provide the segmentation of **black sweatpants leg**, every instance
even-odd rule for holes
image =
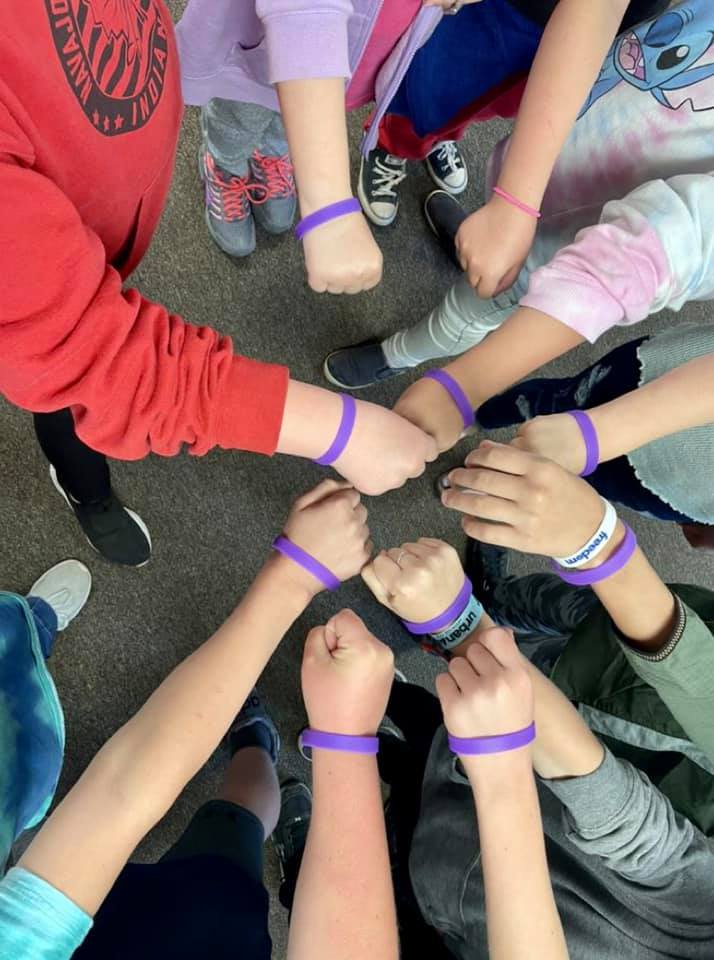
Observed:
[[[111,488],[109,467],[105,456],[87,446],[77,437],[73,417],[68,408],[50,413],[34,413],[34,422],[37,439],[44,454],[54,467],[63,486],[78,502],[87,503],[100,501],[109,497]]]

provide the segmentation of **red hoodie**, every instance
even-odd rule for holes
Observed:
[[[198,455],[215,445],[272,453],[278,441],[289,371],[234,355],[230,339],[208,328],[197,328],[133,290],[122,291],[122,283],[144,256],[159,221],[170,184],[182,110],[177,54],[170,15],[161,0],[3,0],[0,33],[0,391],[17,406],[41,413],[71,407],[79,436],[91,447],[121,459],[139,459],[151,451],[173,456],[185,442]]]

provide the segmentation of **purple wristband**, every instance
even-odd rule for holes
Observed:
[[[322,466],[327,466],[335,462],[344,451],[351,437],[356,419],[356,401],[351,395],[341,394],[343,406],[342,416],[336,436],[327,451],[313,462]]]
[[[295,227],[295,237],[301,241],[307,233],[320,226],[330,221],[352,213],[361,212],[361,206],[358,199],[351,197],[323,207],[301,219]]]
[[[466,576],[464,582],[456,598],[442,614],[428,621],[419,623],[402,620],[403,624],[409,632],[415,635],[422,635],[434,633],[448,626],[458,618],[465,608],[472,594],[472,583]]]
[[[598,467],[600,454],[598,437],[594,426],[588,414],[580,410],[572,410],[567,413],[574,418],[580,429],[586,448],[586,460],[584,468],[579,475],[582,477],[590,476]]]
[[[456,380],[443,369],[434,369],[426,372],[422,377],[433,379],[445,388],[458,408],[462,416],[464,428],[472,427],[475,423],[475,414],[472,406],[463,390]]]
[[[378,753],[379,747],[379,741],[377,736],[353,736],[329,733],[311,729],[305,729],[300,736],[300,743],[302,747],[306,747],[360,754],[367,754],[374,755]]]
[[[573,586],[588,586],[602,581],[620,571],[630,560],[637,546],[637,539],[631,528],[623,522],[625,529],[625,538],[609,558],[602,564],[596,567],[581,571],[566,570],[557,563],[553,563],[553,568],[563,581]]]
[[[328,590],[335,591],[340,587],[341,582],[330,570],[309,554],[283,535],[279,535],[274,541],[272,545],[274,549],[290,559],[318,579]]]
[[[484,755],[512,751],[529,744],[534,741],[536,734],[534,722],[520,730],[511,733],[500,735],[466,738],[462,738],[449,735],[449,748],[456,754],[468,756]]]

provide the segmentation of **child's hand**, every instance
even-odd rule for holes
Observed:
[[[467,274],[470,283],[480,297],[489,298],[511,287],[517,278],[533,243],[537,220],[495,195],[487,204],[463,221],[456,235],[456,249],[463,269]]]
[[[382,277],[383,258],[362,213],[355,213],[329,222],[311,231],[304,237],[303,246],[309,287],[319,293],[354,294],[370,289],[378,284]]]
[[[364,494],[377,495],[402,486],[408,479],[420,476],[424,471],[426,462],[436,459],[437,450],[433,439],[412,423],[386,408],[363,401],[358,401],[355,425],[352,435],[343,454],[335,462],[333,467]]]
[[[284,527],[285,536],[329,569],[337,578],[343,581],[355,576],[370,559],[373,548],[367,523],[367,509],[361,504],[359,493],[350,484],[327,478],[315,488],[297,499],[293,505]],[[324,589],[324,585],[307,571],[288,560],[291,576],[300,577],[310,594],[315,595]]]
[[[547,416],[540,416],[526,422],[520,427],[512,445],[520,449],[540,456],[558,463],[570,472],[579,475],[585,466],[587,453],[582,433],[575,419],[567,414],[555,414]]]
[[[446,390],[436,381],[429,379],[421,379],[408,387],[400,397],[394,408],[394,412],[419,427],[427,434],[434,438],[439,453],[446,451],[456,444],[462,435],[464,428],[462,415]]]
[[[439,539],[421,538],[415,543],[405,543],[400,547],[381,552],[362,571],[362,577],[376,599],[403,619],[418,622],[430,620],[444,612],[456,598],[464,582],[464,574],[459,556],[454,548]]]
[[[465,738],[502,735],[522,730],[534,721],[534,700],[531,680],[510,631],[497,627],[482,631],[464,656],[451,659],[448,672],[436,677],[436,690],[441,703],[445,724],[451,736]],[[469,775],[473,767],[483,766],[484,757],[464,757],[461,762]]]
[[[372,635],[358,616],[349,610],[342,610],[324,626],[313,629],[307,637],[302,667],[302,690],[311,728],[331,733],[356,736],[373,736],[382,721],[394,676],[394,658],[391,650]]]
[[[443,505],[467,514],[462,524],[466,534],[477,540],[530,553],[552,556],[567,556],[581,548],[599,527],[604,512],[601,498],[588,483],[565,470],[556,463],[506,445],[485,441],[467,456],[465,468],[453,470],[449,475],[451,486],[442,496]]]

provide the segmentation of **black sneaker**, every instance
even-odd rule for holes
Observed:
[[[424,162],[428,172],[436,186],[453,195],[458,195],[464,192],[468,184],[468,172],[465,162],[456,141],[441,141],[426,158]]]
[[[509,578],[509,551],[497,546],[482,543],[469,538],[467,542],[464,569],[473,586],[474,594],[482,601],[490,596],[498,583]]]
[[[375,225],[384,227],[393,223],[397,215],[399,204],[397,188],[407,176],[406,160],[390,154],[383,149],[377,148],[369,153],[368,157],[361,159],[358,187],[358,196],[364,213]]]
[[[286,878],[286,865],[300,856],[305,846],[312,812],[312,796],[309,788],[305,783],[290,777],[281,786],[281,808],[278,823],[272,836],[273,842],[279,859],[282,879]]]
[[[323,373],[328,381],[339,388],[355,390],[363,388],[406,372],[410,368],[389,368],[379,340],[371,339],[355,345],[335,350],[328,355],[323,364]]]
[[[423,207],[424,216],[429,227],[436,237],[444,251],[450,258],[457,268],[462,269],[456,249],[455,242],[456,235],[461,224],[468,215],[459,202],[448,192],[441,190],[432,191],[426,198]]]
[[[90,545],[107,560],[126,566],[141,567],[150,560],[152,548],[151,537],[145,524],[139,515],[123,505],[113,492],[104,500],[86,504],[77,502],[61,483],[53,466],[50,466],[50,476],[53,484],[75,514]]]
[[[273,765],[277,766],[281,745],[279,732],[263,700],[258,692],[257,688],[253,688],[231,726],[226,736],[226,742],[232,757],[240,748],[247,746],[255,746],[262,747],[270,755]]]

